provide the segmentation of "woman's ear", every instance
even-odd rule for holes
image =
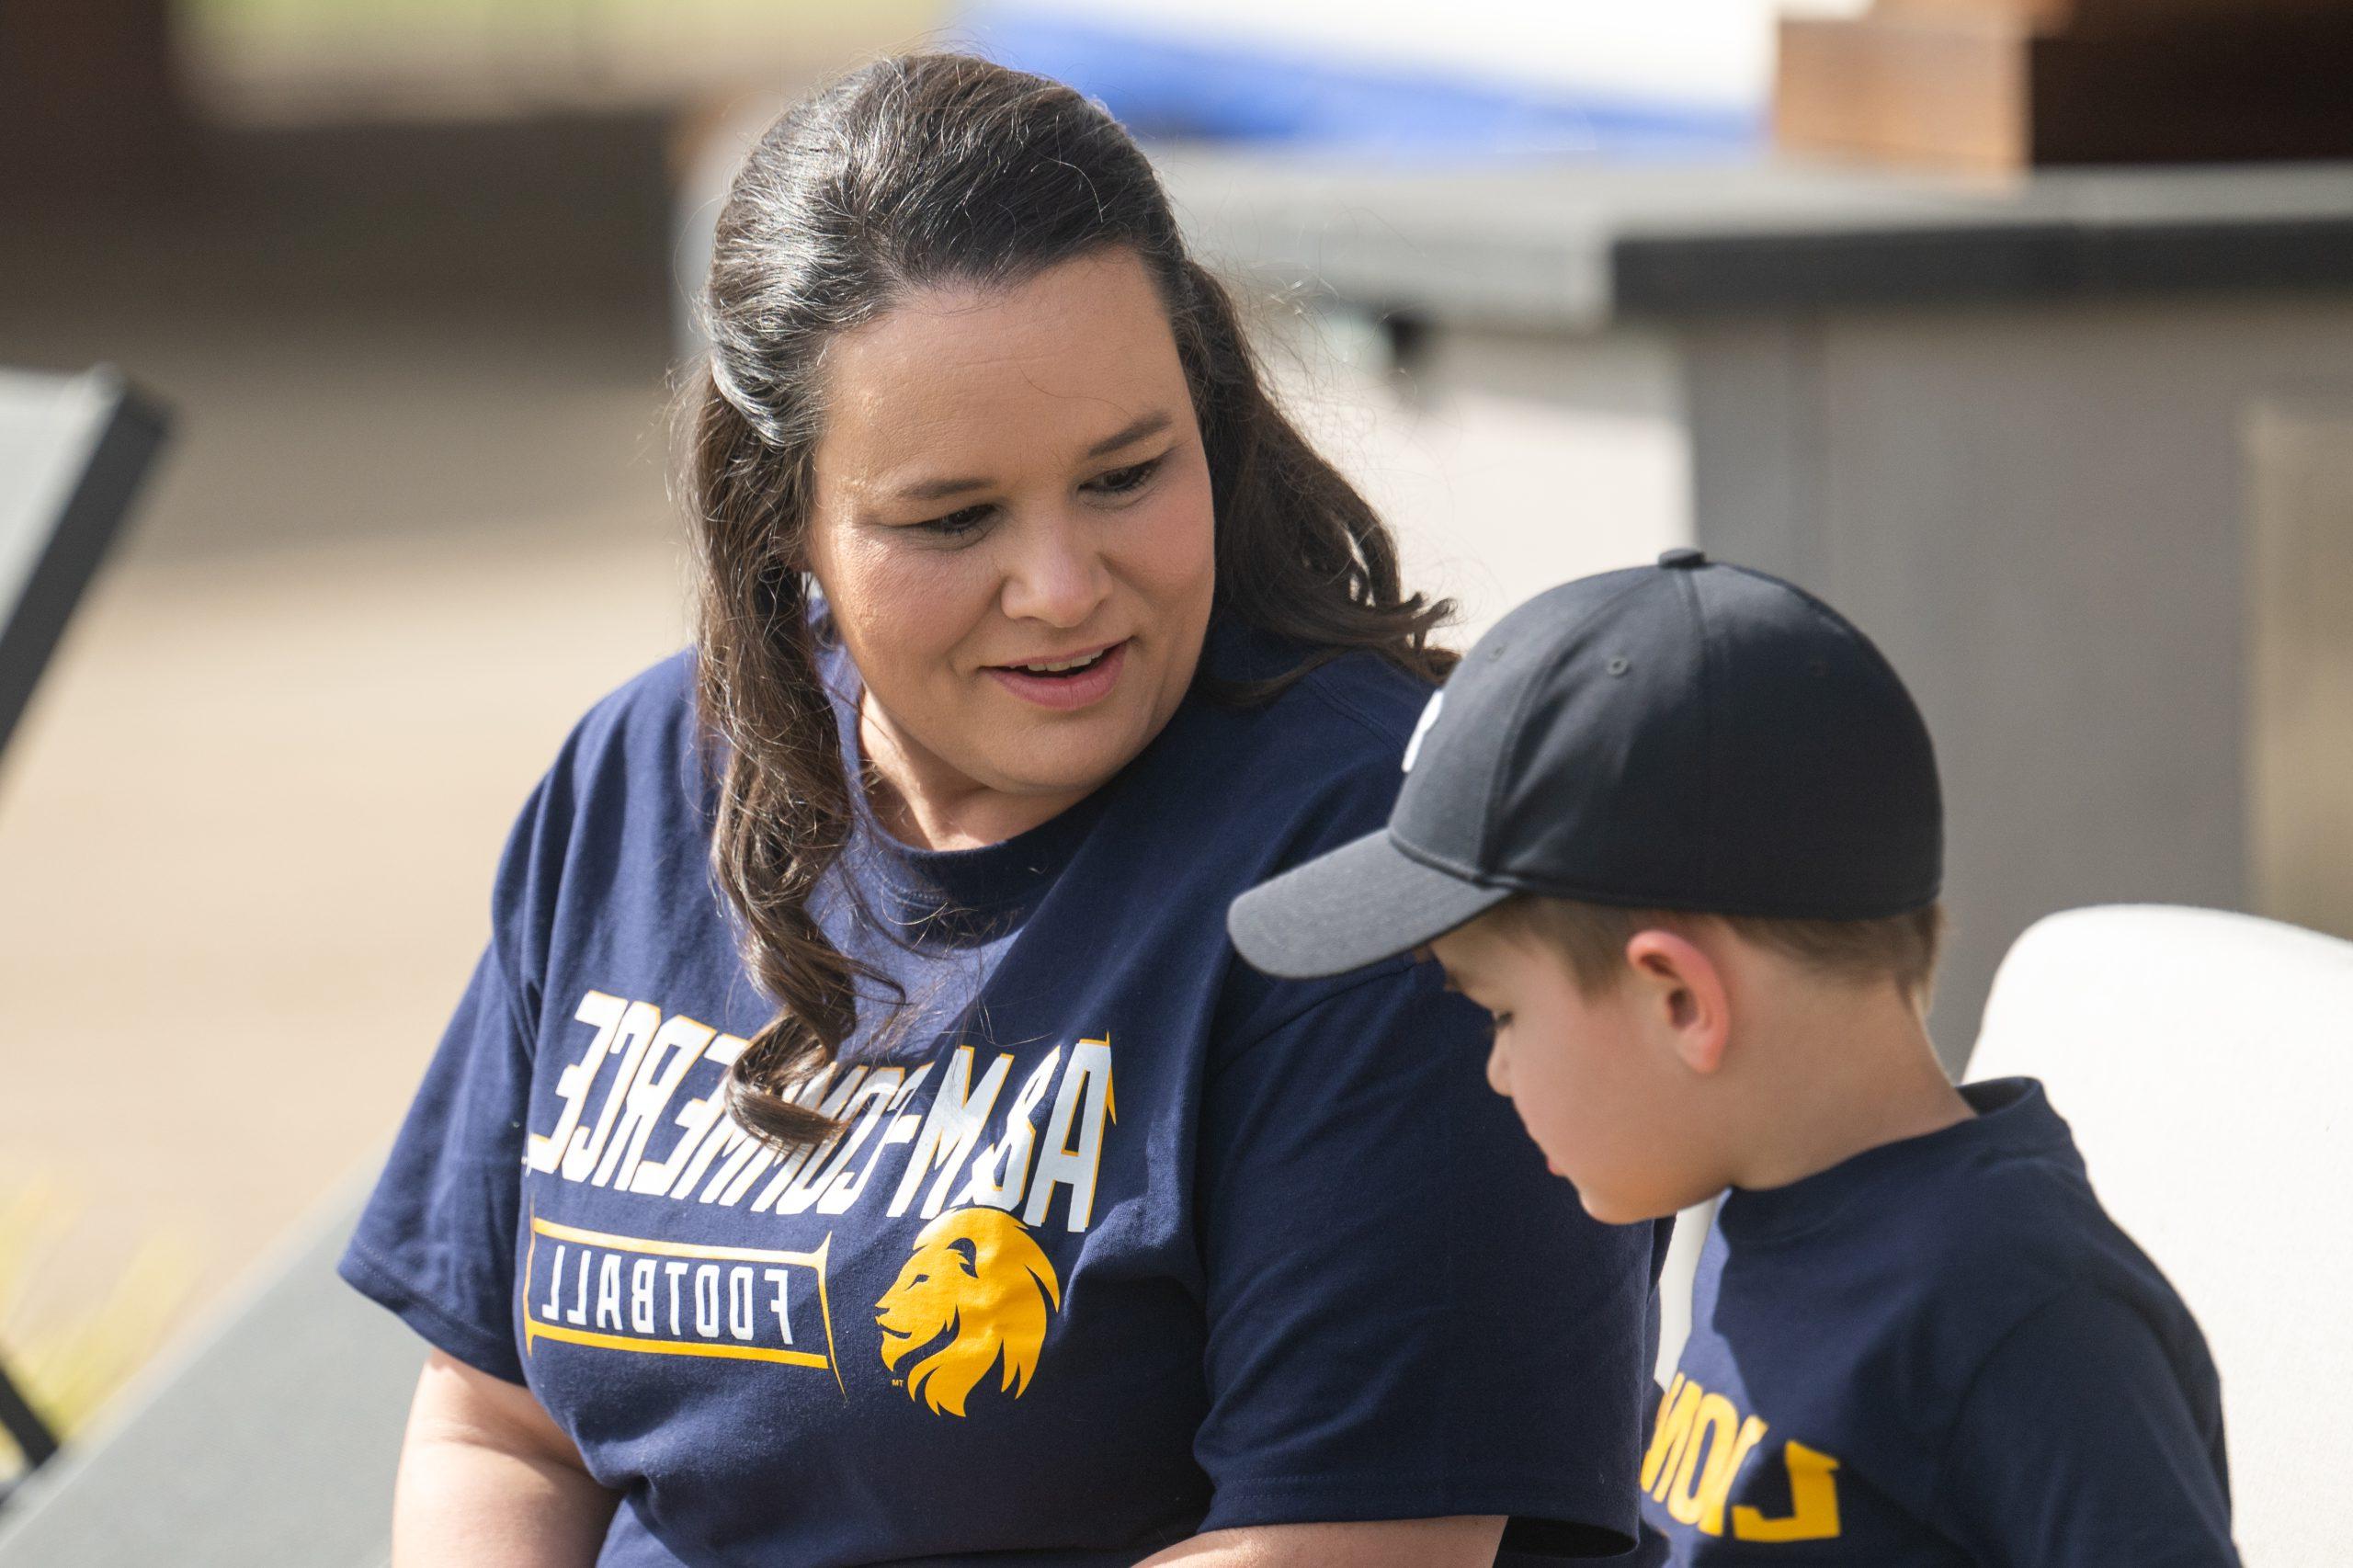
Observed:
[[[1703,1075],[1715,1074],[1722,1064],[1731,1027],[1727,990],[1720,969],[1705,951],[1683,936],[1664,928],[1646,928],[1629,939],[1625,955],[1631,972],[1625,982],[1644,1029],[1667,1042],[1687,1068]]]

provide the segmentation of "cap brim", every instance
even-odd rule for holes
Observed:
[[[1384,829],[1321,856],[1238,897],[1230,907],[1227,926],[1235,948],[1252,966],[1282,979],[1311,979],[1330,976],[1404,953],[1456,928],[1512,896],[1512,889],[1483,887],[1426,866],[1401,853]]]

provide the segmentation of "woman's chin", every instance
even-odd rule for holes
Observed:
[[[1026,756],[1004,758],[995,772],[994,788],[1001,794],[1043,801],[1059,800],[1071,804],[1108,782],[1132,759],[1134,750],[1108,746],[1079,753],[1058,753],[1051,756]]]
[[[986,749],[986,770],[997,788],[1009,793],[1042,794],[1088,790],[1108,781],[1138,756],[1156,734],[1161,723],[1140,704],[1123,703],[1066,715],[1007,715],[1007,722],[994,734],[976,737]]]

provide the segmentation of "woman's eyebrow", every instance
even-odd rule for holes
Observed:
[[[992,482],[984,478],[972,477],[931,480],[907,485],[892,492],[892,499],[900,501],[930,501],[945,499],[972,491],[986,488]]]
[[[1172,415],[1164,411],[1146,413],[1112,435],[1094,444],[1085,455],[1090,459],[1105,456],[1136,441],[1167,429],[1173,423]]]
[[[1090,446],[1082,456],[1087,460],[1104,457],[1145,437],[1165,431],[1175,423],[1172,415],[1164,410],[1142,415],[1120,430]],[[922,481],[893,491],[892,498],[899,501],[935,501],[989,487],[995,481],[982,477],[961,477]]]

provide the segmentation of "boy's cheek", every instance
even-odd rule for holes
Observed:
[[[1616,1142],[1604,1153],[1599,1168],[1580,1170],[1579,1194],[1589,1215],[1609,1224],[1628,1224],[1671,1217],[1691,1204],[1712,1197],[1719,1188],[1711,1187],[1692,1165],[1694,1151],[1682,1143],[1676,1128],[1653,1125],[1631,1130],[1631,1139]]]

